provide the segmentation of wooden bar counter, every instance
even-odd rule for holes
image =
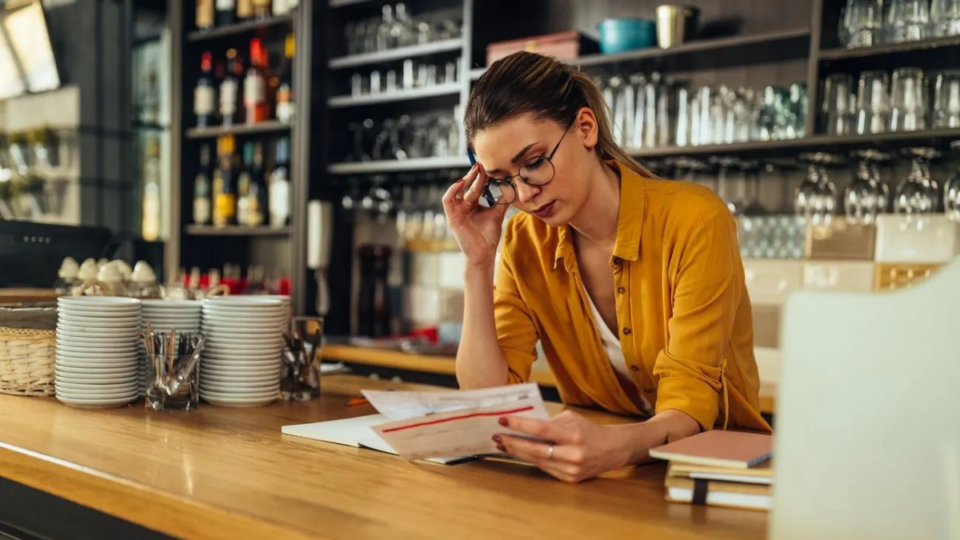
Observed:
[[[748,539],[765,537],[767,514],[759,512],[669,504],[663,498],[664,465],[658,464],[625,469],[579,485],[565,485],[528,466],[487,460],[449,466],[406,461],[391,455],[281,435],[282,425],[327,420],[372,413],[369,406],[346,407],[346,402],[363,388],[421,388],[343,375],[323,379],[323,398],[307,403],[278,403],[259,409],[228,409],[204,405],[194,413],[148,411],[140,404],[121,409],[81,410],[69,408],[51,398],[0,397],[0,477],[83,506],[172,537],[225,539],[256,538],[327,538],[356,540],[370,538],[565,538]],[[601,422],[624,422],[630,419],[589,413]],[[563,407],[551,403],[554,414]]]

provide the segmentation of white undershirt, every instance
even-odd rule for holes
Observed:
[[[604,320],[589,294],[586,294],[595,323],[598,329],[603,347],[620,383],[628,392],[639,396],[648,413],[651,409],[649,402],[640,393],[637,385],[625,360],[625,356],[619,338],[610,329]]]

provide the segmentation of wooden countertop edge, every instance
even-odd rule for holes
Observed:
[[[0,476],[27,486],[136,524],[174,537],[219,540],[232,540],[243,537],[308,539],[313,538],[325,538],[315,533],[310,534],[190,499],[176,496],[116,477],[104,474],[4,443],[0,442]]]

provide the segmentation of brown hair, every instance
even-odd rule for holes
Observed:
[[[596,151],[601,160],[617,160],[644,177],[654,177],[652,173],[628,154],[614,140],[608,107],[599,88],[587,75],[553,58],[530,52],[517,52],[497,61],[487,69],[474,86],[468,101],[464,119],[467,140],[471,142],[477,132],[519,115],[530,113],[537,119],[550,119],[563,126],[568,125],[582,107],[590,108],[596,115],[599,133]]]

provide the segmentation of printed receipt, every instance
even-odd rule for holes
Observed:
[[[469,456],[499,454],[491,437],[506,430],[497,421],[502,416],[522,416],[549,420],[538,386],[532,383],[471,391],[447,392],[401,392],[363,391],[364,396],[379,412],[393,421],[371,427],[401,456],[411,460],[445,456]]]

